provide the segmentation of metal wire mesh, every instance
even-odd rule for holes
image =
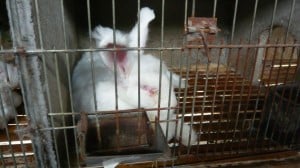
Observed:
[[[299,127],[300,117],[298,113],[300,105],[299,98],[300,87],[299,64],[300,60],[299,49],[299,13],[297,9],[300,5],[299,1],[261,0],[204,1],[186,0],[150,2],[141,0],[133,1],[100,1],[92,0],[80,1],[62,0],[48,1],[44,0],[22,1],[13,0],[0,3],[1,9],[0,50],[1,61],[6,64],[17,64],[20,84],[17,90],[22,93],[23,102],[5,128],[0,130],[0,165],[6,167],[15,166],[64,167],[105,165],[105,161],[110,160],[130,165],[162,167],[180,164],[201,163],[208,161],[284,151],[299,151]],[[125,52],[136,51],[140,63],[141,50],[148,54],[155,55],[159,62],[158,99],[160,103],[162,89],[168,90],[169,102],[167,106],[143,107],[138,89],[138,104],[136,108],[120,109],[117,101],[115,110],[98,110],[96,86],[97,71],[95,70],[97,58],[91,56],[91,66],[92,86],[86,90],[92,92],[91,101],[94,106],[92,110],[75,111],[72,75],[76,63],[84,53],[117,51],[116,45],[119,29],[128,30],[140,17],[140,10],[144,5],[154,9],[156,18],[150,25],[150,34],[146,47],[141,47],[139,34],[137,47],[125,47],[117,49]],[[179,85],[186,87],[174,89],[178,103],[176,107],[171,107],[170,102],[172,87],[165,89],[162,85],[163,61],[167,65],[169,70],[184,78]],[[98,48],[94,46],[92,36],[93,28],[99,24],[113,28],[113,48]],[[199,16],[212,19],[217,22],[217,27],[208,26],[203,29],[221,30],[216,34],[211,32],[203,34],[191,31],[190,18],[197,20]],[[172,126],[170,122],[176,122],[175,137],[190,135],[195,131],[198,137],[197,142],[189,142],[184,146],[178,138],[167,141],[169,132],[163,133],[162,123]],[[149,119],[145,112],[152,111],[158,114],[175,110],[176,118],[162,119],[158,116],[153,120]],[[117,71],[113,71],[116,101],[120,95],[118,91]],[[10,30],[12,44],[5,46],[4,34]],[[143,74],[139,71],[144,66],[139,64],[138,84]],[[183,125],[189,125],[189,133],[183,131]],[[2,103],[0,118],[4,115],[4,103]],[[137,22],[138,27],[137,34],[141,32],[141,22]],[[2,25],[5,21],[8,26],[6,31]],[[7,61],[7,55],[13,55],[11,60]],[[172,85],[172,74],[169,80]],[[122,6],[130,5],[128,9]]]

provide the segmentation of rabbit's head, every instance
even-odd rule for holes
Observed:
[[[97,26],[94,30],[92,35],[93,37],[96,41],[96,46],[99,48],[108,49],[103,51],[99,51],[100,56],[103,61],[103,62],[109,69],[113,71],[116,69],[118,76],[123,77],[129,76],[128,75],[128,74],[131,68],[131,62],[133,62],[129,56],[128,55],[126,50],[125,49],[127,46],[128,41],[126,36],[127,35],[117,30],[116,29],[115,34],[112,29],[107,27]]]
[[[127,49],[130,47],[145,47],[148,35],[148,25],[155,17],[154,11],[147,7],[143,7],[140,12],[140,23],[137,22],[130,32],[126,33],[106,27],[98,26],[93,30],[92,36],[96,41],[96,46],[99,48],[104,48],[109,50],[101,51],[99,52],[104,63],[111,70],[116,70],[118,76],[122,78],[126,78],[129,74],[134,63],[134,59],[138,52],[134,49]],[[140,50],[140,54],[144,54],[142,50]]]

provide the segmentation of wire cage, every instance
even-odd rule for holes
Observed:
[[[297,159],[300,145],[300,94],[299,45],[300,33],[300,0],[230,0],[226,1],[210,0],[164,0],[160,1],[134,0],[51,0],[9,0],[0,2],[1,87],[0,126],[0,167],[115,167],[169,167],[183,165],[198,166],[239,165],[262,162],[279,159]],[[133,53],[138,63],[138,87],[125,98],[118,82],[117,58],[124,53]],[[117,44],[119,39],[136,25],[135,38],[139,40],[144,37],[139,33],[144,32],[142,12],[143,7],[148,7],[155,12],[155,18],[149,25],[148,40],[144,47],[140,41],[133,47],[128,44]],[[87,73],[81,74],[79,82],[90,84],[76,97],[74,90],[73,74],[84,54],[92,55],[89,60]],[[101,34],[113,40],[111,46],[98,47],[93,38],[94,28],[99,25],[113,31],[111,35]],[[97,71],[98,53],[114,52],[113,70]],[[112,79],[108,88],[113,88],[111,96],[105,88],[100,93],[95,91],[98,87],[97,78],[102,73],[109,74]],[[158,104],[150,106],[145,105],[141,95],[143,89],[157,96]],[[152,55],[158,66],[149,70],[144,67],[151,66],[152,62],[143,63],[144,55]],[[122,108],[121,100],[135,99],[138,103],[130,108]],[[107,103],[120,102],[111,109],[96,105],[100,100]],[[149,79],[157,88],[153,89],[140,84]],[[174,84],[177,74],[180,78],[178,86]],[[92,108],[77,108],[79,103]],[[150,76],[148,71],[156,71],[158,75]],[[99,100],[96,95],[104,93],[104,97]],[[165,70],[170,75],[165,79],[163,74]],[[23,99],[16,105],[19,99],[16,93]],[[172,96],[176,97],[172,106]],[[10,67],[14,67],[13,76]],[[12,87],[14,80],[17,84]],[[163,104],[165,96],[167,101]],[[167,70],[163,69],[166,64]]]

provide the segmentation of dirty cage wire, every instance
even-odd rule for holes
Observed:
[[[53,166],[93,165],[93,159],[89,156],[99,156],[101,162],[118,154],[133,154],[133,156],[120,161],[150,161],[174,165],[178,160],[183,163],[198,162],[214,157],[239,156],[289,149],[296,151],[299,147],[299,89],[299,45],[297,38],[295,21],[298,12],[294,9],[300,5],[296,0],[290,0],[284,5],[280,0],[268,1],[269,15],[263,15],[263,3],[258,0],[249,1],[251,11],[248,17],[238,9],[244,7],[239,0],[233,1],[227,4],[216,0],[203,4],[211,6],[206,18],[199,15],[201,1],[180,1],[182,18],[177,29],[170,26],[168,21],[170,6],[175,5],[168,1],[154,2],[147,7],[144,1],[133,2],[136,13],[130,14],[133,27],[128,33],[120,31],[123,23],[117,18],[124,14],[119,14],[119,1],[110,1],[101,8],[108,8],[110,18],[104,21],[105,26],[98,27],[103,18],[96,18],[94,14],[100,2],[86,0],[73,6],[84,4],[85,27],[76,27],[77,10],[72,10],[71,2],[62,0],[53,2],[55,9],[58,25],[46,19],[47,13],[44,2],[38,0],[19,3],[15,0],[6,2],[8,18],[14,20],[10,22],[12,44],[11,48],[2,47],[0,52],[8,81],[12,81],[9,75],[11,63],[5,55],[14,54],[20,80],[18,88],[9,89],[21,93],[23,100],[23,112],[15,111],[18,115],[14,117],[17,135],[21,137],[19,143],[21,148],[19,153],[7,153],[1,151],[0,158],[3,166],[11,158],[13,164],[18,165],[18,157],[23,158],[27,167],[31,165],[30,155],[41,168],[45,164]],[[8,149],[14,150],[13,137],[10,136],[10,124],[0,131],[7,137]],[[219,6],[226,4],[231,11],[229,16],[218,16]],[[1,93],[1,116],[5,116],[4,94]],[[257,28],[257,24],[265,21],[259,17],[269,19],[264,28]],[[22,127],[22,115],[27,117],[27,127]],[[27,22],[31,19],[34,15],[32,29],[28,28]],[[167,153],[169,157],[159,160],[161,153]],[[85,38],[75,33],[85,31]],[[27,152],[27,145],[32,143],[31,151]],[[75,70],[83,63],[84,69]],[[30,6],[34,8],[30,12],[25,9]],[[10,99],[14,102],[16,98],[9,94]],[[285,19],[282,24],[278,21],[281,17]],[[286,10],[284,14],[278,14],[282,9]],[[97,64],[101,57],[103,65]],[[52,35],[59,39],[53,40]],[[178,30],[180,35],[176,38]]]

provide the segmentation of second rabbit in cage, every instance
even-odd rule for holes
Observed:
[[[132,50],[125,51],[126,48],[135,47],[145,47],[148,35],[148,25],[155,17],[153,10],[147,7],[140,9],[140,23],[137,23],[129,33],[124,33],[117,30],[115,32],[110,28],[99,26],[93,31],[93,37],[96,41],[97,48],[118,49],[116,50],[108,50],[85,53],[74,69],[72,81],[73,85],[74,105],[75,111],[89,111],[112,110],[116,110],[116,102],[118,102],[118,109],[121,110],[125,109],[146,108],[146,113],[151,122],[158,116],[162,130],[168,141],[174,137],[177,139],[181,139],[181,143],[187,146],[189,143],[194,144],[197,140],[197,136],[195,131],[187,124],[181,124],[181,120],[176,121],[176,116],[172,108],[177,107],[177,102],[173,87],[179,87],[179,82],[184,83],[179,76],[169,71],[166,65],[154,56],[150,54],[146,54],[142,51]],[[96,96],[96,105],[94,104],[93,89],[93,85],[95,86]],[[147,109],[153,108],[166,108],[163,110],[152,110],[147,111]],[[117,84],[118,100],[114,99],[116,94],[115,84]],[[94,79],[91,70],[91,62],[93,61]],[[117,77],[115,83],[114,71],[116,70]],[[182,135],[180,135],[180,125],[182,125]],[[138,63],[138,55],[140,55],[140,60]],[[179,127],[176,129],[176,122]],[[138,31],[140,34],[138,37]],[[169,120],[169,122],[164,121]]]

